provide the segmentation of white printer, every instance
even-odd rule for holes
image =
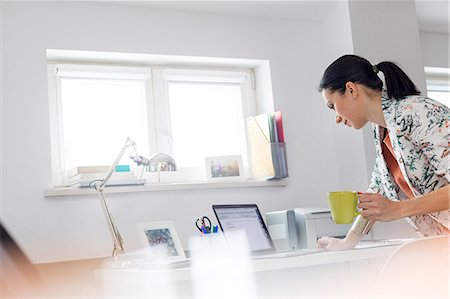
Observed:
[[[338,237],[345,237],[352,224],[336,224],[333,222],[329,208],[319,207],[313,208],[296,208],[292,210],[286,210],[266,213],[266,218],[267,226],[275,246],[278,251],[282,251],[309,248],[316,248],[318,239],[323,236]]]

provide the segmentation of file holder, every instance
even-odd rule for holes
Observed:
[[[286,145],[284,142],[280,143],[276,142],[269,142],[274,138],[271,138],[270,128],[264,125],[268,119],[257,115],[256,117],[249,117],[247,120],[247,126],[249,141],[250,155],[252,166],[252,176],[256,179],[279,179],[288,177],[287,161],[286,156]]]
[[[276,179],[287,178],[288,176],[288,172],[286,154],[286,143],[270,143],[271,149],[272,158],[274,171],[274,175],[272,179]]]

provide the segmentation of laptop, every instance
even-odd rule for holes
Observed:
[[[277,252],[266,225],[256,204],[231,204],[229,205],[213,205],[212,207],[220,227],[225,236],[227,232],[240,231],[245,231],[248,239],[251,255],[256,258],[272,258],[287,257],[307,254],[324,251],[323,249],[307,249],[284,252]]]

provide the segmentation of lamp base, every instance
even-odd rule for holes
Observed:
[[[108,269],[124,269],[135,268],[139,267],[137,266],[146,262],[146,257],[143,253],[139,254],[138,252],[134,252],[133,254],[129,254],[129,253],[117,256],[109,257],[110,258],[105,258],[103,264],[103,268]]]

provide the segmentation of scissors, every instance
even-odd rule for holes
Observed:
[[[205,233],[210,233],[211,231],[211,223],[210,219],[206,216],[203,216],[203,217],[196,220],[195,224],[199,231]]]

